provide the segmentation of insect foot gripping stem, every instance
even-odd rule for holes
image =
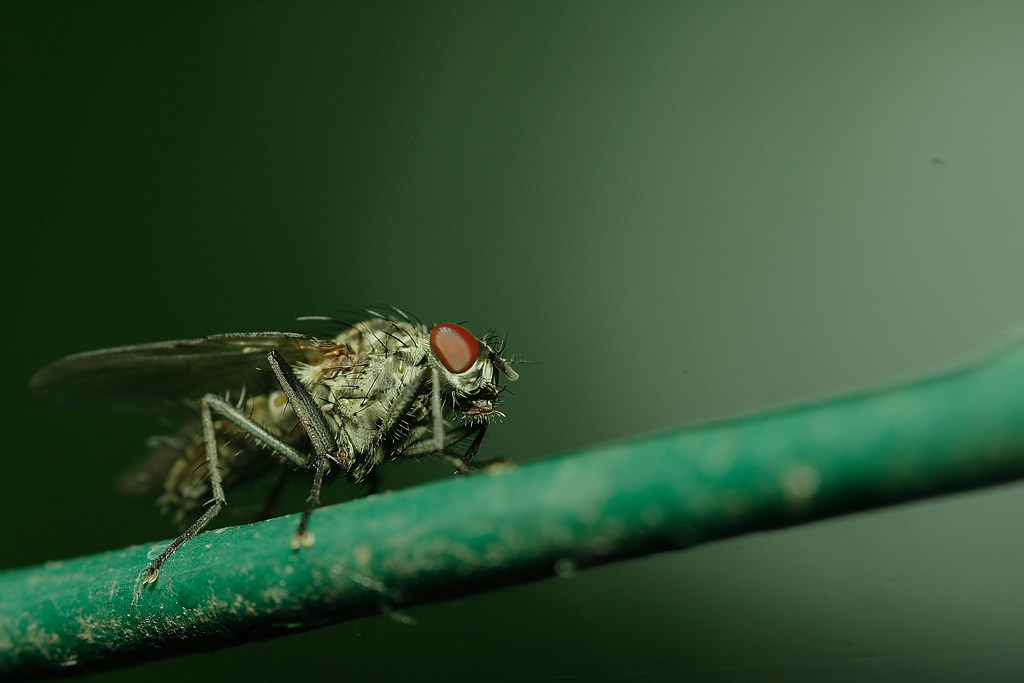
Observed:
[[[314,477],[311,491],[300,519],[299,526],[291,541],[291,549],[310,548],[315,542],[315,536],[308,528],[309,521],[313,510],[319,506],[322,486],[324,478],[329,470],[329,460],[325,457],[317,457],[314,466]]]
[[[217,440],[212,414],[212,407],[221,403],[219,398],[209,395],[203,399],[201,406],[201,418],[205,445],[206,463],[209,474],[209,482],[212,493],[212,499],[208,508],[188,529],[169,544],[159,556],[146,568],[143,584],[152,584],[157,580],[161,566],[176,549],[199,534],[216,516],[226,504],[220,468]]]

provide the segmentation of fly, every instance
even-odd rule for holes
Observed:
[[[284,332],[235,333],[98,350],[76,354],[57,361],[34,374],[29,387],[38,396],[57,403],[87,403],[116,408],[165,410],[186,405],[199,414],[176,436],[161,441],[144,466],[137,469],[129,482],[134,489],[162,489],[161,503],[182,515],[205,508],[196,520],[146,567],[143,583],[155,582],[162,565],[177,548],[199,534],[226,505],[225,489],[253,475],[268,453],[291,469],[306,472],[312,477],[311,490],[291,544],[294,549],[311,546],[315,540],[308,523],[327,479],[341,475],[355,482],[363,481],[386,461],[441,453],[464,473],[475,458],[490,419],[504,416],[497,408],[501,392],[500,375],[514,382],[519,376],[502,356],[504,340],[480,339],[456,323],[440,323],[429,329],[398,310],[393,318],[370,311],[374,317],[356,324],[329,339]],[[447,447],[470,440],[462,457],[446,454]],[[267,377],[273,376],[275,388],[266,390]],[[151,474],[161,472],[162,486]],[[233,401],[225,391],[237,391]]]

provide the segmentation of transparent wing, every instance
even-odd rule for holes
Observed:
[[[44,367],[33,376],[29,384],[30,391],[40,398],[59,404],[85,404],[115,409],[137,411],[164,411],[182,405],[182,399],[197,398],[208,392],[218,393],[259,390],[274,381],[264,357],[267,351],[275,348],[290,362],[318,362],[320,350],[330,342],[296,333],[261,332],[224,334],[193,339],[161,342],[90,351],[69,356]]]

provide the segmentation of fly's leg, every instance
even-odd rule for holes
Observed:
[[[462,474],[468,471],[468,465],[476,455],[483,432],[486,428],[486,424],[482,424],[477,427],[463,427],[459,429],[479,429],[481,433],[476,437],[467,454],[469,458],[467,460],[448,455],[445,450],[447,446],[459,441],[470,433],[466,432],[461,436],[453,441],[449,441],[449,434],[446,434],[442,403],[440,393],[440,384],[438,380],[436,371],[432,370],[431,407],[433,419],[433,447],[435,452],[456,465],[456,475]]]
[[[187,529],[166,547],[157,558],[153,560],[147,568],[143,580],[143,584],[150,584],[157,580],[161,566],[176,549],[199,534],[217,515],[226,504],[219,464],[219,457],[212,415],[215,412],[269,448],[285,461],[301,467],[306,467],[306,458],[292,447],[254,421],[237,407],[215,395],[209,394],[203,397],[201,404],[201,416],[212,498],[206,511]]]
[[[476,430],[473,440],[464,455],[460,458],[448,456],[442,452],[442,455],[454,463],[457,468],[453,475],[459,476],[463,475],[473,469],[478,469],[480,466],[474,467],[473,462],[478,452],[487,428],[486,422],[470,429]]]
[[[437,371],[431,370],[431,408],[433,419],[433,439],[435,451],[443,456],[446,443],[445,425],[440,393],[440,383],[438,380]]]
[[[436,437],[423,438],[418,435],[412,435],[408,441],[410,446],[399,449],[403,456],[418,457],[437,453],[457,467],[455,474],[459,475],[464,474],[472,468],[472,463],[478,451],[487,427],[486,422],[481,424],[461,426],[446,433],[442,431],[443,437],[443,447],[438,449]],[[446,454],[444,449],[462,441],[471,435],[475,436],[466,452],[461,458]]]
[[[474,463],[474,459],[477,454],[485,432],[487,425],[483,423],[470,446],[461,460],[466,470],[474,470],[479,471],[488,470],[492,468],[508,468],[512,463],[508,459],[491,459],[484,463]],[[464,471],[456,471],[456,475],[464,474]]]
[[[460,476],[475,470],[482,470],[495,465],[508,464],[505,460],[493,460],[483,464],[473,464],[478,453],[487,428],[487,423],[481,423],[476,425],[460,427],[446,435],[446,446],[455,444],[473,434],[473,439],[463,456],[459,457],[448,455],[442,451],[441,456],[456,466],[455,476]]]
[[[187,529],[166,547],[159,556],[150,563],[146,570],[143,580],[143,585],[155,582],[159,574],[159,568],[176,549],[199,534],[216,516],[226,504],[221,478],[215,432],[209,402],[204,398],[202,402],[201,415],[206,452],[206,456],[212,494],[212,499],[206,511]]]
[[[329,471],[330,463],[326,457],[317,457],[314,461],[314,477],[310,493],[301,517],[299,527],[291,541],[291,549],[297,550],[303,547],[311,547],[315,541],[315,537],[312,532],[308,530],[308,524],[312,511],[319,506],[322,487],[325,474]]]
[[[446,434],[440,391],[440,384],[437,380],[436,373],[432,371],[431,407],[433,416],[433,451],[456,465],[455,475],[465,474],[471,469],[472,463],[477,454],[487,427],[486,422],[453,430],[452,434],[461,433],[454,441],[449,438],[450,434]],[[475,433],[474,439],[465,454],[460,458],[447,454],[445,450],[447,446],[458,442],[467,437],[470,433]]]
[[[465,454],[462,456],[461,461],[468,470],[471,466],[478,452],[488,425],[484,423],[479,425],[478,430]]]
[[[329,471],[332,463],[339,465],[347,473],[355,463],[351,454],[340,453],[338,445],[325,416],[308,391],[298,379],[285,359],[275,350],[270,350],[266,356],[268,362],[297,417],[309,437],[314,450],[314,457],[309,466],[314,475],[312,487],[300,520],[298,529],[292,540],[291,547],[295,549],[312,546],[316,538],[308,529],[309,519],[314,509],[318,506],[324,478]]]

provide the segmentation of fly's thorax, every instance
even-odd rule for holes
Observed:
[[[427,351],[426,329],[410,323],[371,319],[346,330],[320,349],[320,357],[314,362],[300,363],[294,368],[298,377],[315,398],[328,402],[353,398],[376,398],[405,383],[416,366],[421,364]]]
[[[353,377],[336,377],[324,382],[330,390],[331,398],[322,406],[337,428],[339,439],[348,440],[356,453],[367,454],[374,450],[379,442],[385,435],[381,427],[388,422],[394,405],[417,381],[417,377],[422,374],[423,352],[420,347],[410,346],[410,348],[383,354],[368,355],[365,360],[364,371]],[[407,407],[405,415],[400,417],[411,418],[409,411],[416,407],[416,401]],[[426,400],[427,395],[423,393],[421,403]]]
[[[373,458],[380,449],[378,445],[385,436],[383,425],[396,422],[390,413],[401,395],[408,393],[410,387],[422,384],[428,346],[426,329],[412,324],[372,319],[347,330],[322,347],[316,363],[298,363],[292,368],[323,412],[340,448],[361,463]],[[406,406],[407,412],[398,417],[404,422],[411,416],[409,410],[422,414],[427,395],[423,399]]]

